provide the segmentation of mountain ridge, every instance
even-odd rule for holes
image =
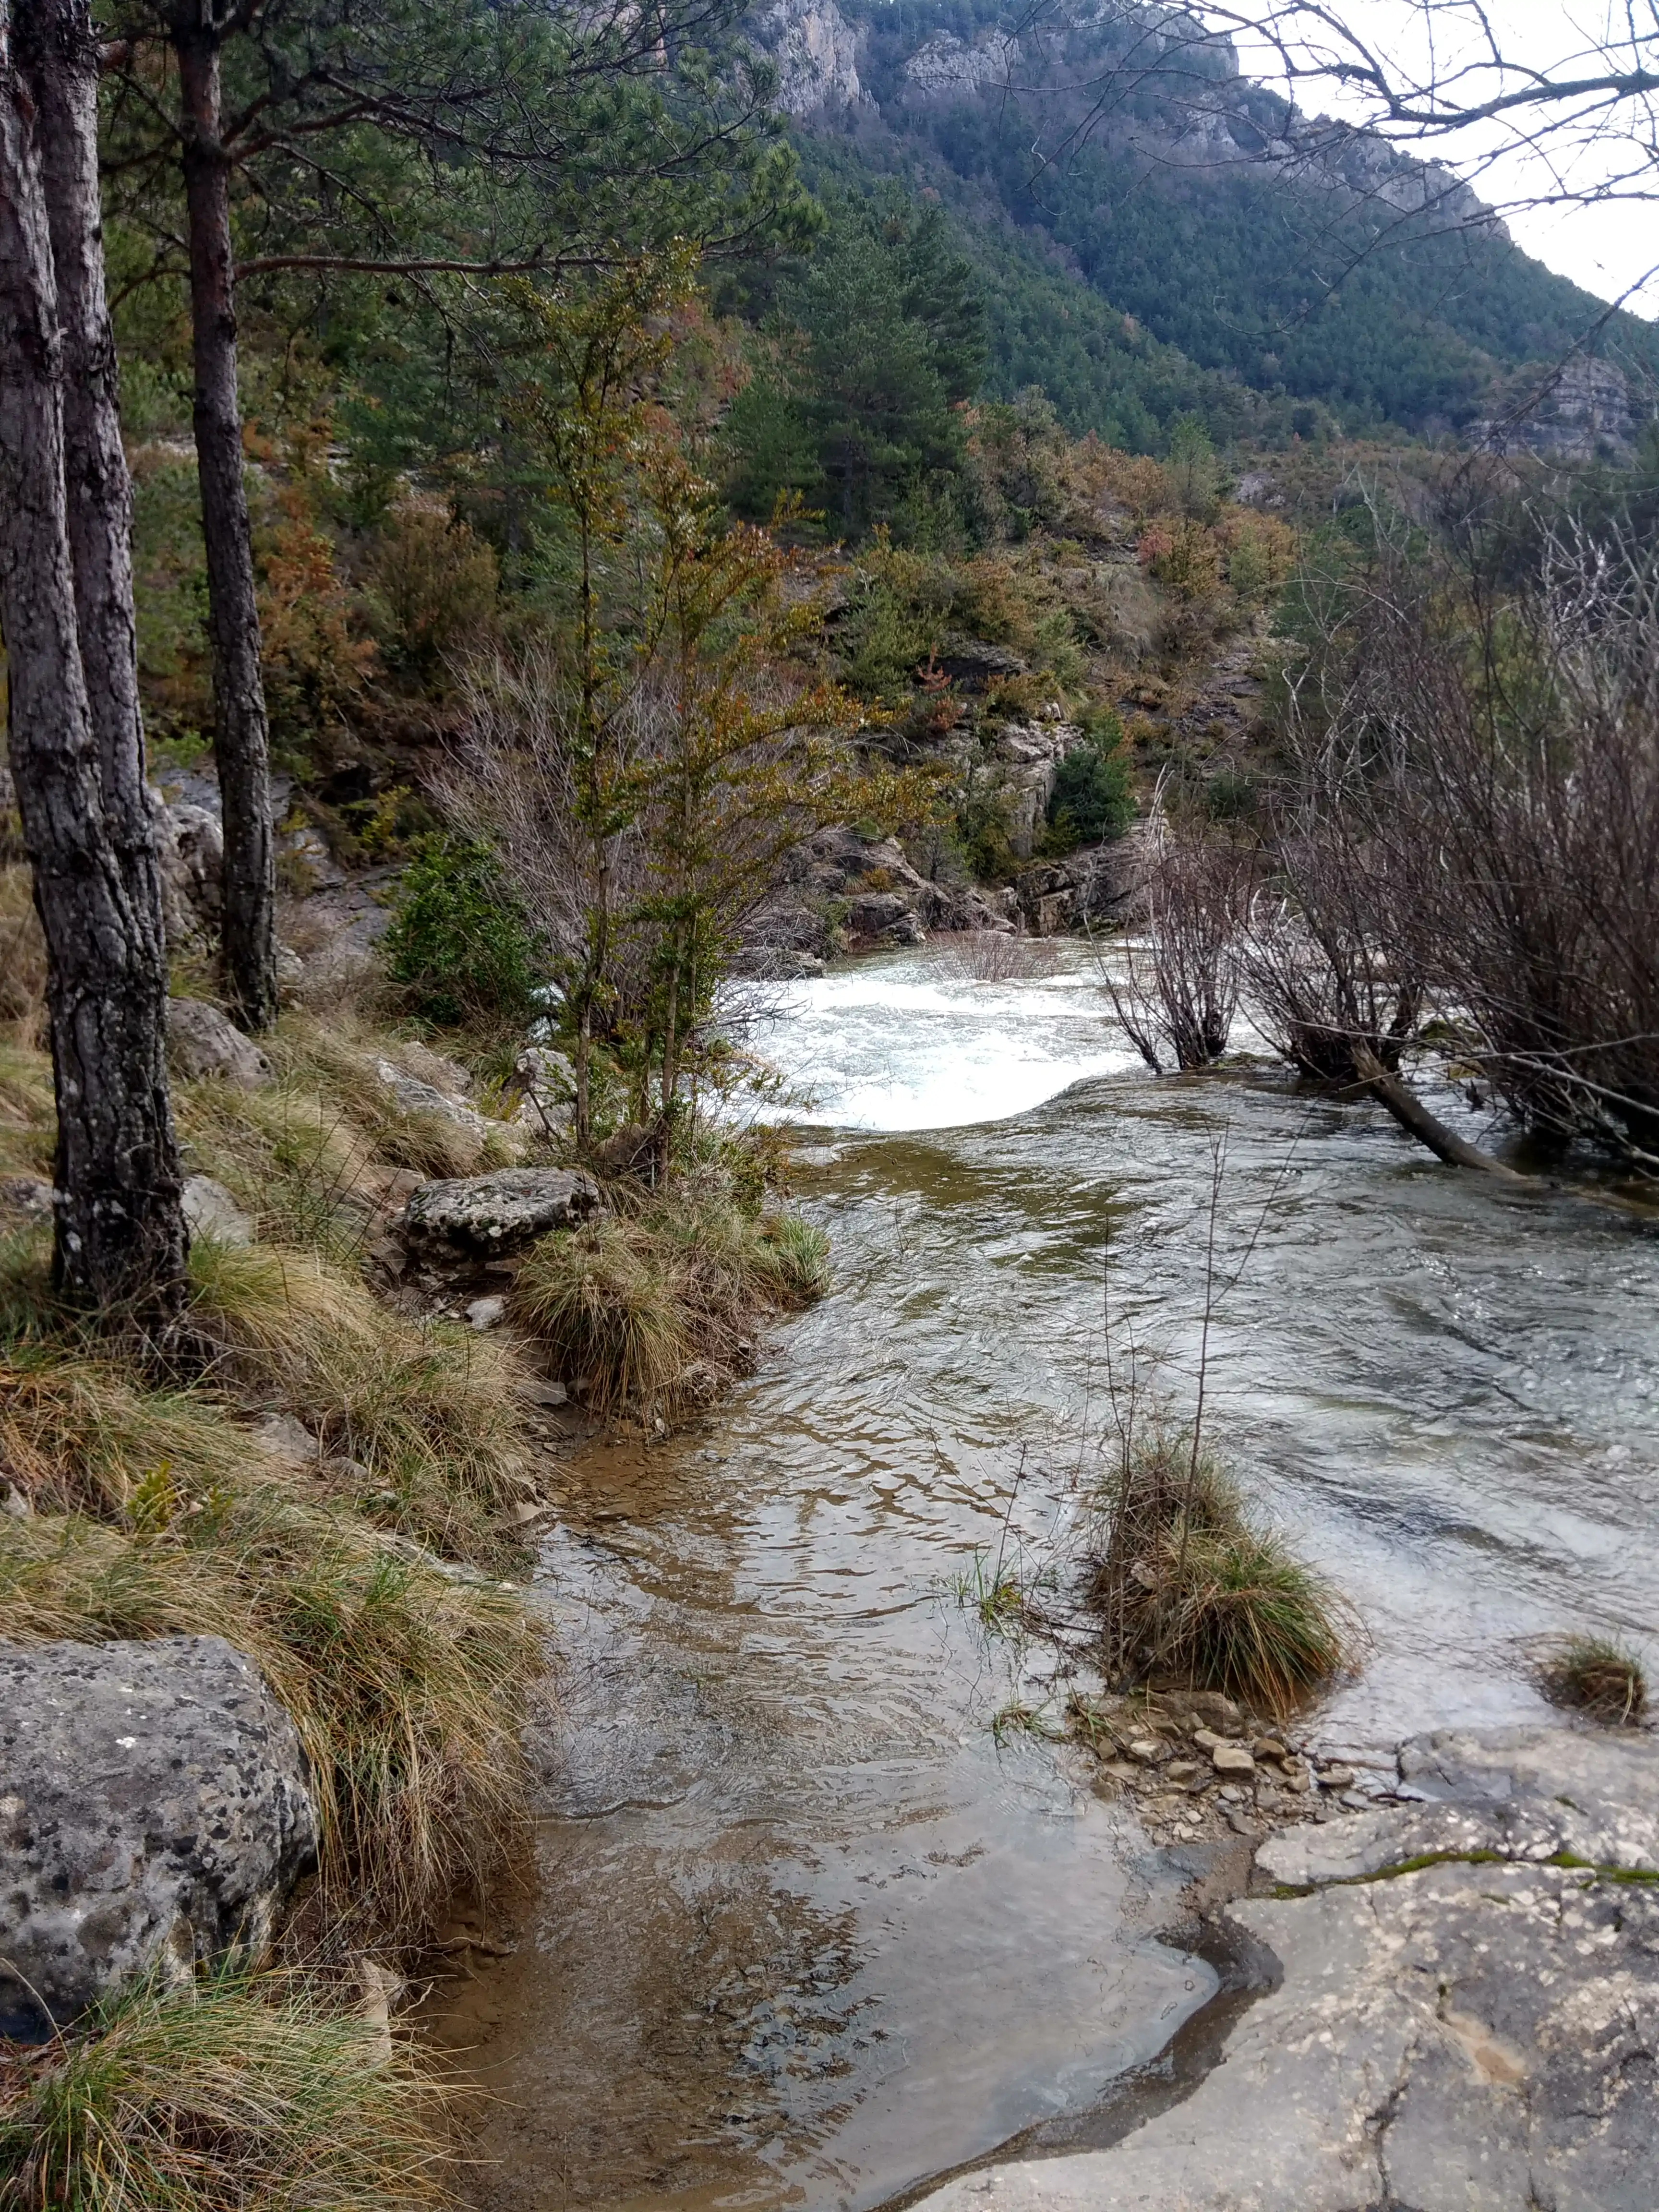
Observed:
[[[778,104],[793,119],[809,176],[856,190],[858,175],[896,179],[946,203],[965,251],[1007,295],[991,307],[993,396],[1042,382],[1073,430],[1094,429],[1140,447],[1157,435],[1122,368],[1146,342],[1180,355],[1195,406],[1226,435],[1261,434],[1271,444],[1329,428],[1525,448],[1565,462],[1630,459],[1659,386],[1659,331],[1599,301],[1527,256],[1463,180],[1370,134],[1303,114],[1242,73],[1229,40],[1203,36],[1176,9],[1097,6],[1051,19],[1040,42],[1021,36],[992,0],[775,0],[751,23],[779,68]],[[1086,374],[1044,360],[1078,353],[1067,321],[1087,326],[1097,367]]]

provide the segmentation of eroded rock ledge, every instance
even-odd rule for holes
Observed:
[[[1282,1962],[1283,1984],[1246,2011],[1226,2040],[1220,2062],[1191,2096],[1105,2151],[996,2166],[958,2178],[923,2201],[941,2212],[1650,2212],[1659,2199],[1659,1746],[1650,1738],[1547,1727],[1419,1737],[1401,1747],[1401,1790],[1419,1801],[1275,1833],[1255,1853],[1257,1895],[1234,1902],[1227,1917]]]

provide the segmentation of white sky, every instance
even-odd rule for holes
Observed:
[[[1644,173],[1653,200],[1613,199],[1583,207],[1510,207],[1504,204],[1547,192],[1557,183],[1542,161],[1504,155],[1495,167],[1472,178],[1482,198],[1502,208],[1516,240],[1547,265],[1601,296],[1612,299],[1646,279],[1643,290],[1625,301],[1632,311],[1659,319],[1659,276],[1649,275],[1659,260],[1659,162],[1650,163],[1637,134],[1649,118],[1628,112],[1603,123],[1598,139],[1569,150],[1565,139],[1558,142],[1561,185],[1583,191],[1619,171]],[[1659,66],[1659,7],[1649,0],[1486,0],[1486,15],[1506,53],[1553,76],[1575,73],[1613,13],[1628,37],[1632,17],[1644,30],[1644,58]],[[1454,0],[1334,0],[1331,9],[1390,61],[1421,70],[1435,40],[1441,74],[1470,53],[1471,10]],[[1413,148],[1465,172],[1500,140],[1492,132],[1468,143]],[[1298,103],[1309,112],[1356,114],[1360,109],[1331,86],[1306,83],[1297,90]],[[1273,82],[1273,56],[1235,34],[1246,74]],[[1250,0],[1232,0],[1240,13],[1250,13]],[[1273,0],[1261,0],[1261,17],[1273,13]]]

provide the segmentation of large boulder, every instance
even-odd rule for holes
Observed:
[[[265,1054],[235,1026],[221,1010],[204,1000],[170,999],[167,1003],[168,1059],[176,1075],[187,1081],[216,1076],[244,1090],[257,1090],[275,1079],[271,1064]]]
[[[553,1231],[574,1226],[601,1206],[601,1194],[592,1179],[580,1172],[560,1169],[510,1168],[471,1177],[428,1182],[410,1196],[398,1228],[404,1243],[417,1257],[428,1261],[489,1258],[519,1248]]]
[[[249,1661],[216,1636],[90,1645],[64,1642],[0,1649],[0,2032],[31,2035],[74,2017],[96,1999],[151,1972],[175,1979],[233,1950],[256,1959],[268,1947],[276,1917],[294,1881],[315,1857],[316,1823],[301,1744],[292,1723]]]

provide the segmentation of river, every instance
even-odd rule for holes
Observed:
[[[501,1960],[482,1959],[443,2004],[440,2029],[479,2081],[477,2203],[504,2212],[562,2208],[870,2207],[1035,2128],[1037,2146],[1077,2136],[1114,2081],[1151,2059],[1217,1990],[1212,1967],[1166,1942],[1193,1861],[1152,1844],[1127,1805],[1097,1797],[1077,1753],[992,1723],[1012,1701],[1040,1709],[1064,1694],[1063,1652],[987,1637],[960,1593],[988,1556],[1063,1581],[1107,1399],[1103,1297],[1110,1297],[1119,1376],[1133,1335],[1152,1391],[1189,1408],[1207,1292],[1206,1423],[1254,1495],[1346,1591],[1363,1626],[1361,1663],[1317,1716],[1320,1741],[1365,1763],[1424,1727],[1539,1716],[1527,1663],[1540,1638],[1569,1626],[1617,1631],[1653,1657],[1659,1540],[1659,1233],[1565,1196],[1494,1186],[1433,1163],[1372,1107],[1310,1097],[1264,1060],[1154,1081],[1122,1037],[1083,947],[1063,945],[1049,974],[975,982],[937,946],[867,959],[781,992],[757,1039],[823,1125],[799,1195],[834,1237],[834,1294],[777,1334],[757,1375],[700,1427],[650,1446],[592,1443],[562,1468],[561,1510],[537,1579],[565,1654],[558,1716],[537,1748],[541,1782],[535,1884]],[[1479,1134],[1479,1119],[1449,1091],[1436,1105]]]

